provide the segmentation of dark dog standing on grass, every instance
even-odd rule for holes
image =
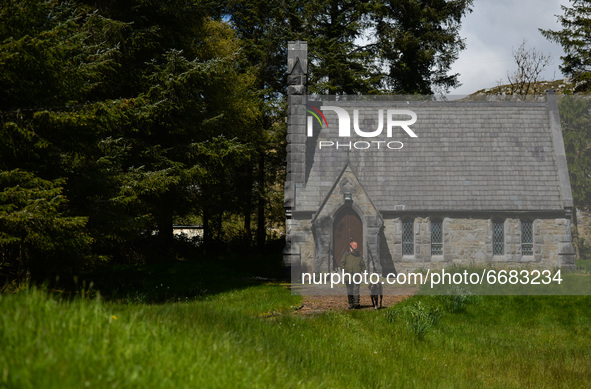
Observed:
[[[376,283],[369,283],[368,288],[369,288],[372,305],[374,309],[378,309],[383,307],[383,286],[380,280]],[[368,244],[367,250],[369,257],[371,261],[372,267],[372,271],[376,274],[376,266],[371,253],[370,249]],[[379,307],[377,306],[379,302]]]
[[[372,305],[374,309],[378,309],[383,307],[382,303],[383,299],[383,287],[380,281],[377,283],[369,283],[368,287],[370,291],[370,295],[372,303]],[[378,301],[379,303],[379,308],[378,305]]]

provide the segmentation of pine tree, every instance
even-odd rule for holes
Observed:
[[[591,49],[588,42],[591,38],[591,1],[587,0],[572,0],[572,7],[562,6],[561,7],[565,15],[558,16],[558,20],[562,26],[562,30],[558,31],[540,29],[541,33],[549,40],[559,43],[563,48],[565,55],[561,57],[562,61],[560,68],[564,74],[570,76],[575,84],[575,92],[587,91],[591,89]]]
[[[310,93],[315,93],[332,95],[337,94],[346,94],[350,95],[376,93],[379,86],[379,74],[375,53],[371,50],[372,46],[367,40],[366,34],[370,26],[370,1],[330,0],[324,0],[319,2],[305,3],[306,10],[304,27],[299,35],[309,42],[310,57],[309,88]]]
[[[373,16],[378,56],[387,70],[383,79],[385,89],[398,94],[431,94],[435,92],[447,92],[450,88],[459,87],[458,74],[449,74],[452,63],[458,58],[459,51],[465,48],[465,41],[458,36],[462,17],[471,11],[472,0],[386,0],[375,2]]]
[[[0,266],[9,278],[21,279],[28,275],[37,280],[64,272],[71,273],[88,259],[91,239],[86,228],[87,217],[70,211],[66,176],[83,158],[84,150],[77,149],[79,139],[90,133],[88,125],[94,120],[78,102],[101,82],[101,71],[111,66],[115,48],[89,43],[90,33],[85,24],[92,16],[85,19],[85,15],[71,4],[54,1],[30,2],[8,1],[0,9],[0,17],[3,21],[0,31],[0,67],[0,254]],[[68,144],[69,152],[64,152],[60,145]]]
[[[258,106],[256,119],[248,129],[253,153],[249,163],[244,166],[236,182],[242,190],[241,212],[244,220],[243,234],[246,247],[250,246],[252,240],[251,224],[254,215],[256,222],[256,244],[260,250],[265,243],[267,235],[267,221],[272,205],[270,198],[277,189],[275,185],[284,166],[284,142],[285,136],[283,90],[284,90],[285,56],[288,41],[292,38],[292,27],[300,22],[300,3],[281,0],[263,1],[259,0],[245,1],[229,0],[222,3],[221,16],[229,19],[229,23],[240,40],[241,53],[239,63],[242,74],[252,78],[253,100]]]
[[[110,79],[114,84],[106,93],[127,93],[127,98],[120,99],[121,109],[117,116],[117,130],[109,141],[110,153],[115,153],[118,166],[117,183],[118,190],[111,202],[120,215],[129,215],[128,224],[136,231],[143,231],[147,237],[155,229],[158,239],[154,252],[167,256],[171,255],[172,227],[174,219],[189,213],[200,214],[206,227],[205,237],[210,237],[210,214],[223,215],[225,211],[234,209],[240,189],[232,185],[233,177],[219,170],[216,179],[226,182],[231,191],[222,193],[223,201],[218,203],[204,172],[198,165],[207,163],[202,154],[211,140],[220,136],[236,146],[251,142],[250,123],[257,108],[249,99],[250,76],[238,74],[237,68],[239,47],[232,30],[224,22],[211,20],[207,3],[189,3],[177,0],[170,0],[156,3],[137,0],[135,8],[115,1],[97,3],[99,13],[128,22],[131,28],[122,31],[122,45],[118,73]],[[233,165],[226,166],[230,171],[239,170],[238,159],[232,159]],[[211,199],[203,198],[203,193],[211,193]]]
[[[575,207],[582,210],[591,211],[591,103],[591,99],[587,96],[567,96],[562,97],[559,102],[559,109],[564,138],[565,147]]]
[[[172,0],[157,2],[134,0],[128,2],[104,1],[88,4],[49,0],[37,2],[10,0],[0,11],[0,42],[0,168],[7,178],[2,181],[0,211],[0,246],[2,261],[30,271],[32,261],[50,257],[56,260],[56,271],[60,269],[58,252],[76,247],[71,256],[87,256],[92,241],[92,252],[100,257],[126,256],[151,239],[153,231],[158,231],[158,247],[163,254],[170,254],[173,218],[188,213],[204,213],[213,205],[233,211],[240,191],[232,185],[234,173],[249,156],[236,152],[217,173],[216,179],[224,184],[223,201],[213,202],[198,194],[210,191],[209,172],[203,167],[216,165],[207,161],[217,152],[224,155],[225,149],[206,149],[214,138],[226,139],[219,146],[248,151],[252,137],[250,132],[258,107],[250,101],[250,77],[237,72],[238,45],[233,32],[225,23],[208,18],[207,6]],[[51,219],[62,232],[47,229],[49,235],[63,237],[61,244],[43,246],[45,251],[36,250],[38,240],[12,237],[11,231],[21,214],[31,215],[41,225]],[[32,212],[28,202],[34,202],[38,213]]]

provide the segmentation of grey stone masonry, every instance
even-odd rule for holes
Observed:
[[[287,128],[287,175],[285,185],[284,205],[287,208],[294,206],[295,188],[296,184],[304,184],[305,153],[306,137],[305,135],[306,113],[302,108],[306,103],[307,50],[307,43],[302,41],[290,41],[288,44],[288,67],[287,71],[288,95],[288,104],[289,110]]]

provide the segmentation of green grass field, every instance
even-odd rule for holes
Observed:
[[[292,295],[284,285],[232,272],[213,264],[182,263],[142,268],[137,276],[128,268],[96,285],[98,289],[107,288],[113,293],[99,299],[92,293],[71,298],[33,288],[0,296],[0,388],[109,388],[308,387],[340,388],[413,387],[584,388],[591,384],[591,296],[470,296],[460,308],[452,311],[448,299],[436,296],[417,296],[391,308],[380,310],[340,311],[311,315],[298,315],[291,312],[301,304],[301,297]],[[413,329],[411,313],[417,304],[426,309],[439,310],[438,320],[419,337]],[[112,285],[122,285],[118,291]]]

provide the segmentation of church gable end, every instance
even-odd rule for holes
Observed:
[[[315,239],[316,254],[315,271],[324,271],[333,270],[339,262],[343,247],[336,247],[334,226],[339,213],[348,210],[358,216],[362,223],[362,234],[364,245],[359,250],[367,255],[377,256],[379,251],[378,234],[383,225],[383,221],[379,213],[368,196],[350,165],[346,164],[341,173],[335,180],[333,186],[312,218],[312,229]]]

